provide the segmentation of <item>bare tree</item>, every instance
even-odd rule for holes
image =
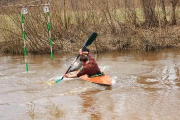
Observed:
[[[158,26],[158,22],[157,18],[155,14],[155,4],[156,4],[154,0],[140,0],[141,2],[142,7],[144,14],[144,20],[145,18],[144,25],[145,25],[149,27],[157,27]]]
[[[63,2],[64,6],[64,19],[65,25],[65,29],[67,29],[67,20],[66,13],[67,15],[66,10],[66,0],[64,0],[64,4]]]
[[[124,0],[125,6],[125,17],[126,21],[134,25],[137,25],[137,18],[135,9],[134,4],[135,6],[134,1],[135,0]]]
[[[165,2],[164,0],[160,0],[160,2],[162,10],[163,16],[163,20],[164,24],[167,24],[168,21],[167,20],[166,15]]]
[[[176,25],[176,18],[175,11],[177,4],[179,1],[180,0],[170,0],[172,7],[171,21],[171,25]]]

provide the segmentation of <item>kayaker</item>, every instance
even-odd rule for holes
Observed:
[[[64,77],[69,78],[74,78],[79,77],[86,74],[89,76],[97,74],[101,74],[101,72],[96,62],[89,52],[83,52],[80,48],[79,52],[80,56],[80,60],[82,64],[83,68],[82,66],[82,70],[79,70],[81,71],[77,73],[72,75],[68,74],[65,74]]]

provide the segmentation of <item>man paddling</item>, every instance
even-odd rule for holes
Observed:
[[[72,75],[68,74],[65,74],[64,77],[69,78],[74,78],[79,77],[86,74],[89,76],[91,76],[97,74],[101,74],[101,72],[96,62],[93,57],[88,53],[90,52],[83,52],[80,48],[79,52],[80,56],[80,60],[82,64],[83,67],[82,70],[81,70],[77,73]]]

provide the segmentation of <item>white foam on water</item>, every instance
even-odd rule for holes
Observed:
[[[104,71],[110,67],[108,66],[99,66],[100,70]]]
[[[146,81],[147,82],[158,82],[158,80],[156,79],[147,78]]]
[[[32,74],[36,73],[36,70],[32,71],[27,71],[21,72],[24,74]]]
[[[118,77],[117,76],[113,76],[112,81],[112,85],[115,85]]]

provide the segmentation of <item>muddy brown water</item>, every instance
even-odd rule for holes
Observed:
[[[69,66],[75,56],[71,58],[69,57],[73,55],[55,55],[55,59],[51,60],[48,55],[35,55],[37,56],[30,55],[28,56],[29,72],[25,72],[24,56],[0,55],[0,120],[176,120],[180,119],[180,79],[179,75],[180,65],[180,50],[162,50],[154,52],[143,53],[133,52],[124,52],[118,53],[116,52],[99,54],[94,56],[102,70],[109,74],[109,76],[113,79],[113,83],[112,87],[102,86],[78,79],[70,79],[66,78],[59,83],[50,85],[48,81],[55,81],[63,75]]]

